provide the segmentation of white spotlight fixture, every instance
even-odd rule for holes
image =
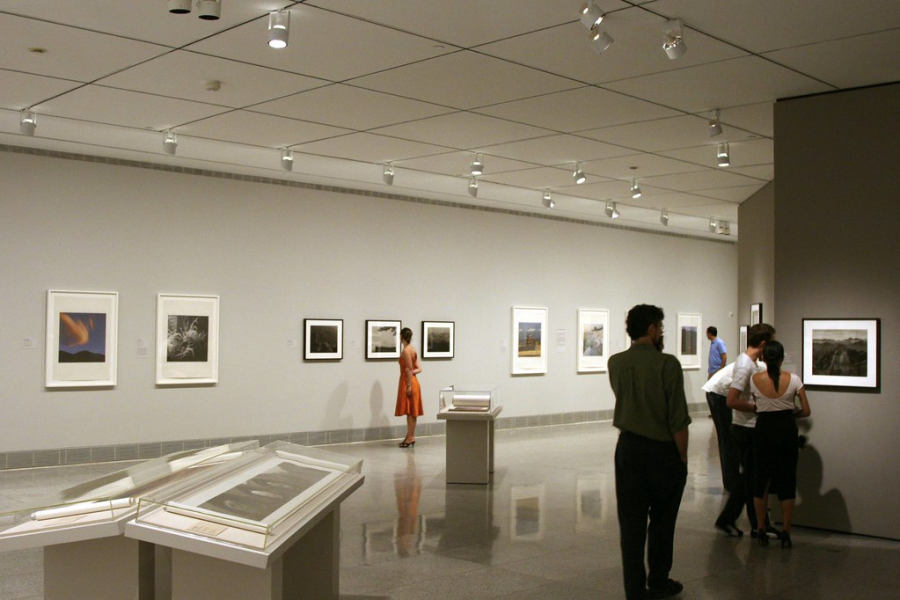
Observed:
[[[269,13],[268,30],[268,43],[270,47],[277,49],[282,49],[288,46],[288,43],[290,15],[289,11],[283,9],[275,11]]]
[[[168,10],[170,13],[179,14],[183,14],[190,13],[191,11],[192,0],[167,0]]]
[[[669,217],[668,210],[664,208],[661,212],[660,217],[660,221],[662,225],[667,226],[668,226],[669,221]]]
[[[605,211],[606,216],[614,220],[619,218],[620,214],[617,208],[616,202],[607,201]]]
[[[730,235],[730,224],[728,220],[724,220],[719,223],[718,233],[721,235]]]
[[[383,182],[387,185],[393,185],[394,177],[394,173],[393,166],[389,163],[385,163],[383,171]]]
[[[471,175],[475,176],[482,175],[484,171],[483,158],[483,154],[477,153],[471,165]]]
[[[632,198],[638,198],[642,196],[642,192],[639,186],[636,181],[636,179],[632,179],[631,190],[631,194]]]
[[[586,28],[591,29],[599,25],[604,19],[605,15],[593,0],[587,0],[583,5],[581,9],[581,22]]]
[[[590,44],[592,49],[595,53],[600,54],[606,50],[614,41],[612,37],[605,31],[601,32],[599,29],[595,28],[591,30],[591,40]]]
[[[719,167],[726,167],[730,166],[729,145],[726,141],[725,143],[719,143],[717,147],[717,163]]]
[[[206,20],[217,20],[220,18],[221,10],[221,0],[198,0],[197,4],[198,8],[198,18]]]
[[[468,190],[469,195],[473,197],[477,197],[478,193],[478,181],[477,177],[473,176],[469,179]]]
[[[708,122],[708,131],[710,137],[714,137],[719,135],[723,133],[723,129],[719,121],[719,114],[720,110],[716,109],[711,117]]]
[[[580,162],[576,162],[575,167],[573,174],[574,179],[576,184],[582,184],[586,181],[586,177]]]
[[[713,217],[711,216],[709,219],[708,228],[711,233],[716,233],[718,226],[717,220]]]
[[[543,195],[543,205],[547,208],[552,210],[555,206],[555,202],[552,198],[552,196],[550,188],[545,188]]]
[[[281,154],[281,164],[282,168],[286,171],[292,171],[294,161],[293,150],[289,148],[283,148]]]
[[[669,59],[673,60],[679,58],[688,50],[683,38],[682,22],[678,19],[666,21],[663,49],[666,53]]]
[[[163,148],[164,152],[171,155],[175,155],[178,143],[176,134],[170,130],[166,130],[164,133]]]
[[[20,120],[20,133],[27,136],[33,136],[36,128],[36,117],[35,113],[28,109],[21,111]]]

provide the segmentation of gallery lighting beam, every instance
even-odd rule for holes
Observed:
[[[614,220],[619,218],[620,214],[617,208],[616,202],[607,201],[605,211],[606,216]]]
[[[555,202],[552,198],[550,187],[544,190],[543,197],[543,204],[545,208],[552,209],[555,207]]]
[[[661,212],[660,217],[660,221],[662,225],[667,226],[668,226],[669,222],[669,217],[668,210],[664,208]]]
[[[605,31],[601,32],[597,27],[591,30],[591,39],[590,44],[592,49],[595,53],[600,54],[606,50],[614,41],[612,37]]]
[[[286,10],[282,9],[269,13],[268,28],[268,45],[273,48],[278,49],[282,49],[288,46],[290,16],[290,12]]]
[[[469,181],[468,187],[468,191],[469,195],[473,197],[477,197],[478,193],[478,180],[476,176],[472,176]]]
[[[642,192],[638,184],[635,179],[632,179],[631,190],[630,189],[632,198],[639,198],[642,196]]]
[[[582,184],[586,182],[586,177],[580,162],[575,162],[575,169],[573,173],[573,178],[576,184]]]
[[[681,22],[678,18],[666,22],[664,37],[664,43],[662,47],[669,59],[675,60],[685,54],[687,47],[683,38],[683,32]]]
[[[283,148],[281,154],[281,164],[282,168],[286,171],[292,171],[294,161],[293,150],[289,148]]]
[[[34,136],[36,128],[36,117],[35,113],[28,109],[21,111],[20,120],[20,133],[27,136]]]
[[[719,120],[720,112],[717,108],[713,113],[711,117],[708,122],[708,131],[710,137],[714,137],[719,135],[723,133],[723,129]]]
[[[476,176],[482,175],[484,171],[483,158],[483,154],[477,153],[471,164],[471,175]]]
[[[175,155],[178,143],[176,134],[170,130],[164,131],[163,148],[164,152],[170,155]]]
[[[726,167],[730,166],[729,144],[727,142],[723,143],[719,143],[717,149],[717,163],[719,167]]]
[[[597,5],[594,0],[587,0],[583,5],[581,9],[581,22],[586,28],[591,29],[596,28],[604,19],[605,15]]]

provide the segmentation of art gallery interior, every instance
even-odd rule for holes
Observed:
[[[804,424],[794,550],[788,553],[722,537],[711,527],[722,498],[717,447],[702,388],[709,342],[700,335],[700,368],[683,371],[693,419],[689,479],[676,536],[675,577],[685,583],[684,597],[848,597],[864,585],[871,597],[893,597],[897,588],[899,474],[890,460],[900,453],[897,371],[900,285],[891,268],[896,251],[900,75],[900,5],[890,0],[755,3],[708,0],[597,0],[605,20],[593,30],[582,23],[579,0],[473,2],[317,0],[298,2],[203,0],[188,14],[169,13],[166,0],[125,9],[116,3],[0,0],[0,277],[5,291],[0,329],[0,508],[19,510],[43,494],[170,453],[246,440],[290,442],[362,457],[366,483],[343,503],[340,537],[342,598],[622,597],[615,510],[612,411],[615,404],[606,373],[577,371],[578,310],[605,309],[610,317],[605,339],[610,355],[627,348],[623,317],[635,303],[659,304],[666,312],[667,351],[675,353],[678,314],[700,315],[702,329],[715,324],[732,360],[754,303],[787,349],[786,369],[803,370],[803,319],[879,319],[877,388],[810,388],[812,417]],[[49,291],[117,294],[115,385],[47,385]],[[497,387],[496,471],[487,486],[445,483],[445,421],[438,419],[438,390],[453,384]],[[421,361],[424,405],[415,448],[397,449],[407,424],[394,415],[398,362],[366,359],[366,320],[400,320],[421,350],[422,321],[454,322],[454,357]],[[218,297],[218,370],[215,382],[158,383],[159,295]],[[546,373],[514,374],[513,307],[546,307]],[[0,598],[44,598],[41,551],[0,547]],[[304,361],[304,319],[342,319],[342,359]],[[266,44],[269,14],[281,8],[291,13],[288,46],[279,50]],[[671,60],[661,46],[676,22],[687,51]],[[616,41],[598,52],[591,35],[604,32]],[[718,166],[720,145],[727,144],[730,166]]]

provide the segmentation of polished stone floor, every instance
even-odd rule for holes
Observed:
[[[498,431],[496,443],[496,472],[490,485],[448,485],[444,483],[445,441],[443,437],[420,438],[414,447],[405,451],[386,441],[326,447],[364,458],[365,484],[344,503],[342,511],[341,598],[345,600],[376,599],[467,599],[490,598],[540,599],[623,598],[612,463],[616,432],[608,422]],[[797,598],[900,598],[900,542],[794,528],[794,549],[760,548],[749,538],[726,538],[711,527],[723,499],[714,430],[706,414],[697,414],[692,424],[688,482],[678,522],[672,577],[685,583],[681,598]],[[26,505],[32,498],[124,467],[122,463],[0,472],[0,510]],[[0,551],[0,599],[42,599],[42,550]]]

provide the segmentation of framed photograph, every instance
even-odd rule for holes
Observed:
[[[156,385],[195,385],[214,384],[218,382],[219,316],[219,296],[159,294],[157,304]]]
[[[422,354],[422,358],[432,359],[433,358],[453,358],[455,349],[455,322],[445,321],[422,321],[422,338],[421,342]]]
[[[677,356],[681,362],[683,369],[699,369],[701,361],[700,352],[701,347],[702,315],[691,313],[678,313],[677,318]]]
[[[748,332],[749,326],[745,325],[739,327],[739,352],[743,353],[747,351],[748,336]]]
[[[880,383],[880,319],[803,319],[803,383],[808,386],[819,386],[845,389],[852,388],[878,391]]]
[[[117,316],[118,292],[91,292],[48,290],[47,302],[45,387],[94,387],[115,386],[117,374]]]
[[[366,320],[366,359],[399,359],[401,351],[400,332],[402,325],[400,320]]]
[[[547,372],[548,350],[545,344],[548,324],[548,309],[544,307],[512,307],[512,374],[543,374]]]
[[[762,323],[763,313],[763,305],[760,303],[756,304],[751,304],[750,311],[750,326]]]
[[[343,319],[304,319],[304,360],[311,361],[321,360],[330,361],[343,360]]]
[[[605,372],[607,368],[607,361],[609,354],[609,311],[604,309],[579,309],[577,316],[577,342],[578,346],[577,363],[577,372],[581,373],[590,372]]]

